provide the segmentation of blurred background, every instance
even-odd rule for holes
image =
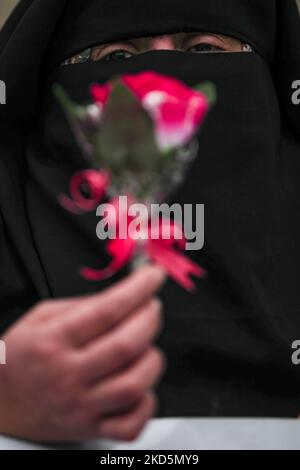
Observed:
[[[18,2],[20,0],[0,0],[0,28],[1,28],[5,20],[10,12],[13,8]],[[299,7],[300,10],[300,0],[297,0]]]

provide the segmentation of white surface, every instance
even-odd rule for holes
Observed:
[[[131,443],[123,443],[103,440],[81,444],[80,448],[84,449],[109,450],[225,450],[300,450],[300,420],[244,419],[172,419],[156,419],[151,421],[138,439]],[[68,448],[67,446],[47,447],[15,440],[0,435],[0,450],[18,450]]]

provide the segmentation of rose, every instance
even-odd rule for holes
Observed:
[[[122,75],[104,84],[93,84],[89,90],[94,101],[85,107],[73,102],[59,85],[55,87],[55,92],[65,111],[76,138],[86,157],[94,168],[106,170],[111,176],[111,193],[130,193],[138,199],[157,200],[165,199],[168,194],[181,184],[190,165],[197,153],[197,143],[194,137],[200,128],[214,97],[214,87],[210,84],[199,85],[195,90],[175,78],[148,71],[133,75]]]
[[[61,204],[68,210],[76,213],[94,209],[101,200],[104,194],[110,198],[125,194],[138,201],[144,201],[147,205],[163,200],[183,181],[189,165],[197,155],[198,146],[195,137],[209,109],[214,93],[213,85],[203,85],[193,89],[176,79],[153,72],[144,72],[136,75],[123,75],[103,85],[93,84],[90,89],[94,102],[86,107],[72,102],[60,87],[56,88],[56,93],[64,108],[75,135],[85,154],[92,163],[93,169],[79,172],[72,177],[70,188],[70,197],[63,195],[59,198]],[[194,285],[189,276],[203,277],[204,270],[178,252],[174,248],[182,249],[182,245],[176,246],[175,240],[168,242],[143,245],[141,256],[144,262],[144,254],[164,266],[168,273],[183,286],[190,290]],[[83,268],[80,273],[85,279],[98,280],[111,276],[130,260],[137,261],[139,254],[134,242],[128,237],[125,241],[113,240],[106,249],[112,258],[111,263],[104,269]]]
[[[175,78],[162,75],[152,71],[148,71],[135,75],[122,75],[121,81],[138,99],[146,111],[150,114],[155,124],[155,135],[157,144],[160,150],[164,152],[184,146],[193,138],[203,121],[206,115],[210,105],[208,97],[203,92],[190,88]],[[103,113],[113,88],[113,84],[104,84],[106,85],[93,84],[91,87],[91,94],[98,108],[98,113]],[[95,106],[91,105],[90,110],[91,114],[98,115]]]

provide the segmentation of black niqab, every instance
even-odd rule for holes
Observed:
[[[1,325],[3,330],[26,312],[27,308],[42,298],[75,295],[101,290],[126,274],[127,270],[101,284],[88,283],[78,276],[78,266],[85,265],[98,267],[106,262],[105,245],[95,237],[96,216],[92,215],[78,217],[65,212],[57,203],[57,195],[67,190],[69,178],[77,167],[84,163],[61,110],[53,97],[51,84],[60,82],[75,100],[86,102],[90,82],[104,82],[116,74],[151,69],[176,76],[192,86],[207,79],[216,83],[219,98],[200,135],[199,155],[189,176],[174,198],[174,202],[205,204],[205,249],[192,254],[193,258],[208,269],[209,280],[198,282],[197,293],[189,295],[170,280],[162,292],[165,309],[165,327],[159,342],[168,359],[168,371],[158,390],[160,401],[160,416],[297,416],[299,412],[300,373],[291,361],[291,345],[300,333],[299,256],[298,237],[300,132],[299,109],[291,102],[291,83],[300,78],[299,41],[300,37],[299,18],[294,0],[216,0],[194,2],[134,0],[128,4],[114,0],[73,1],[53,0],[22,0],[0,35],[0,78],[7,83],[7,105],[0,109],[1,137],[0,186],[1,232]],[[254,53],[199,54],[165,51],[150,52],[116,63],[89,63],[60,67],[63,60],[89,46],[118,39],[172,32],[197,30],[210,31],[232,36],[250,43],[254,49]]]

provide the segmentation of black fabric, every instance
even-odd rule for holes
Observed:
[[[67,190],[69,178],[83,161],[63,114],[52,95],[52,83],[60,82],[76,101],[88,101],[88,86],[92,81],[104,82],[113,75],[150,69],[175,76],[192,85],[205,80],[212,80],[218,88],[218,101],[199,135],[199,155],[185,183],[174,197],[174,202],[205,204],[205,249],[190,255],[208,270],[208,280],[198,282],[198,291],[191,296],[170,281],[162,292],[165,308],[165,328],[158,342],[168,357],[168,371],[158,390],[160,401],[160,416],[298,416],[300,409],[300,371],[291,362],[291,344],[300,335],[299,254],[298,239],[300,131],[299,109],[291,104],[291,82],[300,78],[300,65],[297,47],[300,37],[299,20],[294,0],[272,1],[212,0],[208,2],[169,2],[131,2],[129,7],[113,1],[74,1],[34,0],[21,3],[0,36],[0,78],[7,81],[8,104],[0,109],[1,138],[0,171],[1,176],[0,203],[2,217],[1,250],[4,263],[0,266],[2,331],[26,311],[27,307],[44,297],[60,297],[102,290],[128,271],[100,284],[88,283],[78,276],[78,267],[85,265],[97,267],[106,262],[105,246],[95,236],[96,219],[94,215],[75,216],[64,211],[57,203],[58,194]],[[105,64],[100,62],[58,67],[61,60],[85,47],[107,40],[175,31],[203,29],[219,32],[247,40],[254,46],[256,52],[200,55],[166,51],[149,52],[125,61]]]
[[[135,0],[128,9],[128,4],[115,0],[89,1],[87,5],[79,0],[74,0],[68,3],[54,42],[54,61],[60,58],[65,58],[73,51],[79,51],[83,48],[103,42],[124,38],[140,37],[164,32],[168,33],[182,31],[209,31],[227,34],[253,43],[259,51],[270,58],[273,56],[276,31],[276,0],[251,0],[251,7],[248,0],[215,0],[211,2],[203,1],[190,1],[184,7],[180,1],[166,0],[162,2],[153,2],[141,0]]]

